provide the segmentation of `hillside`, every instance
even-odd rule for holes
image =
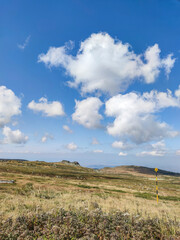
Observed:
[[[61,162],[51,163],[40,161],[7,160],[0,161],[0,239],[5,240],[18,239],[67,239],[134,239],[138,240],[142,239],[177,239],[180,235],[178,231],[180,216],[180,177],[168,174],[159,176],[159,203],[156,202],[156,188],[154,174],[151,169],[132,166],[127,166],[97,170],[81,167],[77,163],[73,164],[66,161]],[[139,173],[143,168],[143,173]]]
[[[135,174],[154,175],[155,173],[154,168],[152,168],[141,166],[127,165],[112,167],[105,167],[98,169],[97,167],[96,171],[95,170],[94,168],[89,168],[83,167],[82,168],[79,163],[75,161],[73,162],[67,160],[63,160],[58,162],[47,162],[41,161],[35,160],[37,161],[31,161],[23,159],[6,159],[0,158],[0,163],[3,162],[5,162],[13,164],[19,163],[26,162],[25,165],[30,166],[37,166],[37,165],[41,166],[45,165],[50,166],[54,166],[59,168],[61,165],[61,168],[65,171],[69,169],[73,170],[74,169],[75,173],[77,171],[77,167],[81,167],[78,169],[88,170],[86,171],[98,172],[110,174]],[[180,173],[173,172],[160,169],[158,169],[158,175],[177,176],[177,177],[180,176]],[[69,168],[71,167],[69,166],[75,166],[75,168]],[[67,168],[64,166],[68,166]]]
[[[146,175],[155,175],[155,173],[154,168],[145,167],[141,166],[137,166],[132,165],[128,166],[123,166],[111,167],[107,167],[100,169],[100,172],[104,173],[113,174],[131,174],[135,175],[139,174]],[[180,173],[177,173],[160,169],[158,169],[158,175],[160,175],[175,176],[180,177]]]

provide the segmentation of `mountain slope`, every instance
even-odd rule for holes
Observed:
[[[151,175],[155,175],[155,173],[154,168],[145,167],[141,166],[137,166],[132,165],[128,166],[124,166],[110,167],[106,167],[102,169],[100,169],[100,172],[108,174],[136,174],[134,175],[140,174]],[[180,176],[180,173],[177,173],[169,171],[159,169],[158,171],[158,175],[178,176]]]

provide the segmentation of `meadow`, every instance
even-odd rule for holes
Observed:
[[[12,161],[0,161],[0,180],[14,180],[13,184],[5,183],[0,183],[0,239],[4,240],[9,239],[36,239],[40,240],[47,239],[111,239],[180,239],[180,175],[174,175],[163,173],[158,175],[159,193],[159,203],[156,202],[155,181],[155,174],[151,171],[147,169],[133,167],[107,168],[101,170],[97,170],[59,163],[51,163],[36,161]]]

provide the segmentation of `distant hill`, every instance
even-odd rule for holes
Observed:
[[[21,159],[10,159],[0,158],[0,162],[7,162],[11,161],[22,162],[26,161],[31,162],[29,160]],[[67,160],[63,160],[58,162],[59,163],[66,164],[67,165],[80,166],[80,165],[77,161],[71,162]],[[40,161],[36,160],[36,161],[33,162],[42,162],[44,161]]]
[[[4,162],[13,161],[21,162],[23,161],[27,161],[29,160],[21,159],[10,159],[0,158],[0,162]]]
[[[155,175],[155,173],[154,168],[145,167],[141,166],[137,166],[132,165],[128,166],[124,166],[110,167],[106,167],[99,170],[101,172],[111,174],[129,174],[140,174],[151,175]],[[160,175],[178,176],[180,176],[180,173],[177,173],[160,169],[158,171],[159,176]]]
[[[141,175],[149,175],[154,176],[155,174],[154,168],[145,167],[141,166],[136,166],[132,165],[128,166],[123,166],[109,167],[105,167],[101,165],[94,165],[90,167],[86,168],[87,167],[81,167],[79,163],[75,161],[71,162],[67,160],[63,160],[58,162],[48,162],[36,160],[37,161],[31,161],[23,159],[8,159],[0,158],[0,162],[8,163],[22,163],[30,165],[34,164],[33,165],[35,166],[40,164],[41,165],[55,166],[60,167],[66,171],[71,169],[72,168],[73,168],[75,172],[77,169],[83,169],[89,172],[90,171],[95,171],[100,173],[107,174],[122,174]],[[158,171],[158,175],[176,176],[180,177],[180,173],[177,173],[160,169]]]

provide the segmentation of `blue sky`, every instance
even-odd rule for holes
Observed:
[[[180,27],[180,2],[176,0],[149,0],[145,1],[141,0],[102,0],[30,1],[10,1],[0,0],[0,41],[1,45],[0,66],[0,157],[9,158],[23,158],[33,160],[55,161],[65,159],[78,161],[84,166],[105,166],[126,165],[130,164],[161,168],[180,172],[180,92],[179,88],[180,64]]]

